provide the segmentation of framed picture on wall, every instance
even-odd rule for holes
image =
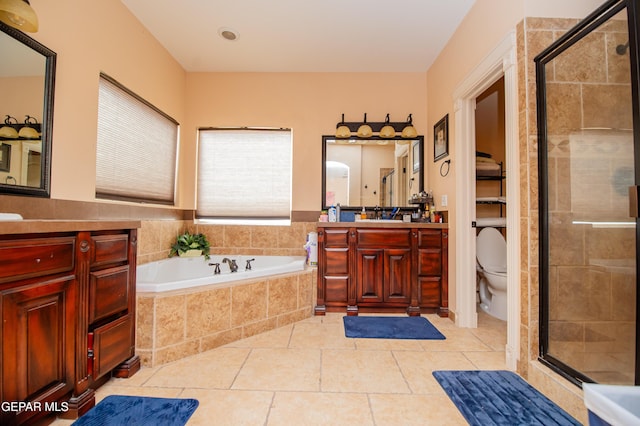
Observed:
[[[413,173],[418,173],[420,169],[420,145],[419,147],[420,142],[415,140],[412,144],[412,149],[413,169]]]
[[[436,162],[440,159],[446,157],[448,154],[448,114],[439,121],[438,121],[434,127],[434,162]]]
[[[0,171],[9,172],[10,170],[11,145],[7,144],[0,144]]]

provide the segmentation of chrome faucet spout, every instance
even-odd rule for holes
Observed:
[[[231,272],[237,272],[238,268],[238,266],[235,259],[223,258],[222,262],[228,264]]]

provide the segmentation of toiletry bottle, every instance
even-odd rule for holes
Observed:
[[[366,220],[367,218],[367,214],[364,206],[363,208],[362,206],[361,219]]]
[[[329,209],[328,215],[329,217],[329,222],[336,222],[336,207],[332,205]]]
[[[341,220],[341,208],[340,203],[337,203],[336,208],[336,222],[340,222]]]

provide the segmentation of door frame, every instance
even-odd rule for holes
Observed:
[[[508,176],[506,180],[507,262],[507,293],[508,303],[507,326],[507,342],[505,347],[506,367],[511,370],[516,370],[519,357],[520,291],[520,188],[518,109],[518,91],[516,41],[515,31],[511,31],[480,63],[462,82],[454,91],[455,135],[458,142],[454,157],[457,164],[456,173],[456,268],[456,326],[477,328],[476,295],[476,267],[475,220],[475,182],[475,99],[502,76],[505,81],[505,159]]]

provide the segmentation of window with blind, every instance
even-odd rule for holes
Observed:
[[[96,197],[100,198],[161,204],[174,204],[179,126],[176,121],[108,76],[101,74],[99,88],[96,172]]]
[[[209,219],[234,222],[263,221],[274,223],[289,222],[291,212],[292,140],[290,129],[244,129],[200,129],[198,151],[197,203],[196,215],[197,219]]]

